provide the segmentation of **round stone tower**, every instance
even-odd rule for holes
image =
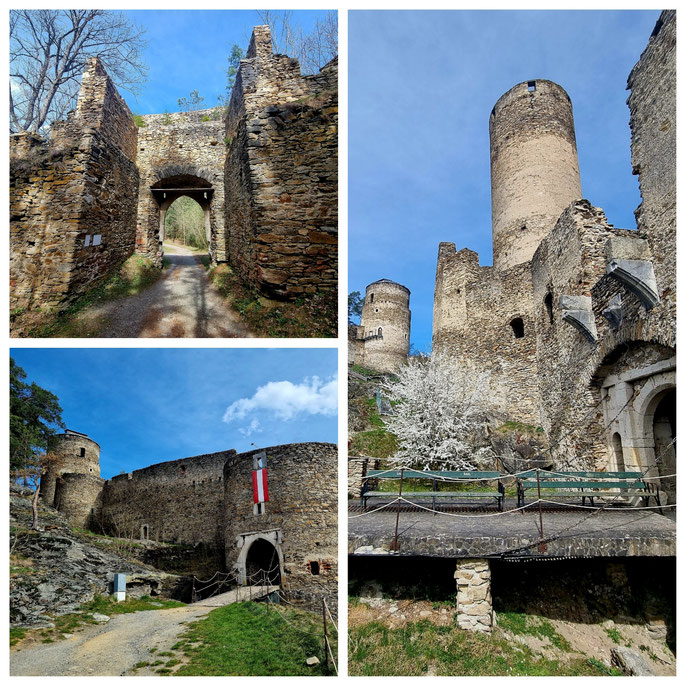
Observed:
[[[408,360],[411,315],[409,304],[410,290],[402,285],[387,279],[382,279],[367,285],[361,317],[360,329],[363,342],[363,365],[376,370],[392,372]]]
[[[505,269],[530,260],[541,241],[553,227],[562,212],[571,202],[582,198],[571,100],[564,89],[551,81],[535,80],[518,84],[499,98],[490,115],[491,179],[493,238],[493,265],[499,269]]]
[[[58,477],[65,474],[76,474],[99,478],[100,474],[99,458],[100,454],[100,446],[85,434],[66,429],[65,433],[52,436],[49,442],[48,450],[57,457],[56,461],[51,463],[46,474],[41,480],[40,495],[48,505],[55,505],[56,482]]]

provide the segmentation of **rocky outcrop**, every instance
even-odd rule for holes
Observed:
[[[95,595],[107,595],[110,591],[114,573],[125,573],[127,577],[127,593],[133,597],[162,595],[168,597],[180,597],[186,581],[181,577],[161,572],[122,557],[115,548],[109,549],[98,543],[96,538],[89,542],[89,536],[71,530],[64,517],[51,508],[39,506],[40,532],[29,529],[31,518],[31,498],[14,491],[10,496],[11,551],[10,598],[10,621],[13,626],[49,626],[52,615],[61,615],[77,611],[82,604],[92,600]]]

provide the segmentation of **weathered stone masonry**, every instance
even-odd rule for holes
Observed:
[[[348,352],[349,356],[349,364],[357,364],[376,370],[387,372],[393,372],[408,359],[410,342],[411,314],[409,307],[410,291],[404,286],[388,279],[381,279],[367,285],[361,316],[360,325],[350,325],[349,330]]]
[[[122,263],[133,251],[139,175],[136,165],[136,128],[129,109],[116,91],[100,62],[95,58],[90,61],[84,76],[76,110],[67,121],[53,125],[49,142],[31,133],[15,134],[10,139],[10,310],[58,306],[91,286]]]
[[[228,262],[245,281],[273,296],[289,298],[337,288],[337,61],[332,61],[315,76],[302,76],[297,60],[272,53],[269,27],[255,27],[246,59],[241,62],[225,121],[214,119],[214,111],[141,116],[139,127],[97,57],[90,61],[83,76],[77,108],[66,121],[53,124],[49,141],[28,133],[13,135],[10,142],[11,272],[11,309],[60,308],[117,268],[134,250],[161,266],[165,211],[178,196],[188,195],[204,208],[212,263]]]
[[[54,438],[51,448],[62,460],[42,481],[41,492],[46,503],[53,504],[77,526],[126,538],[149,539],[171,543],[202,544],[203,554],[211,557],[219,569],[235,570],[245,582],[249,571],[261,562],[255,551],[267,546],[279,564],[279,577],[285,589],[307,603],[315,603],[324,593],[330,606],[335,609],[337,601],[337,449],[335,445],[322,443],[302,443],[265,448],[270,498],[262,513],[256,513],[253,502],[252,477],[254,451],[240,454],[232,450],[160,463],[106,480],[99,477],[99,446],[85,435],[70,431]]]
[[[609,225],[602,210],[581,198],[571,102],[559,85],[539,80],[518,84],[499,100],[490,117],[492,176],[494,267],[481,267],[476,254],[443,242],[439,248],[434,305],[434,352],[449,355],[471,368],[490,371],[494,389],[492,411],[545,429],[558,466],[604,469],[654,468],[656,474],[672,473],[675,462],[670,442],[675,436],[675,347],[676,343],[675,278],[675,12],[665,10],[660,17],[648,45],[628,80],[633,167],[639,178],[642,201],[636,213],[638,230],[618,229]],[[660,485],[671,499],[668,478]]]

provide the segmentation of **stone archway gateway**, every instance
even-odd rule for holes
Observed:
[[[224,224],[222,220],[223,200],[223,192],[216,193],[218,175],[207,169],[198,169],[190,165],[172,165],[151,171],[148,177],[150,187],[140,187],[137,232],[137,243],[140,252],[144,252],[149,258],[158,263],[161,259],[163,251],[162,245],[165,237],[165,221],[167,211],[174,201],[181,197],[186,196],[196,201],[203,211],[205,219],[205,231],[211,258],[216,263],[217,245],[221,242]]]
[[[618,373],[609,373],[602,383],[602,407],[611,467],[618,470],[645,471],[647,476],[658,480],[662,504],[673,504],[676,500],[676,382],[676,356],[667,357],[669,350],[637,341],[627,354],[617,360]],[[663,358],[649,364],[627,364],[632,355],[639,359],[648,357],[651,353]]]
[[[280,530],[276,529],[267,531],[239,534],[236,541],[239,551],[236,565],[240,585],[259,585],[254,579],[261,578],[263,573],[267,575],[271,585],[280,585],[283,577],[283,555],[282,546],[283,538]]]
[[[228,108],[195,112],[133,116],[97,57],[90,60],[84,73],[76,109],[67,121],[53,124],[48,142],[36,134],[23,133],[10,136],[11,210],[10,310],[61,309],[114,271],[135,252],[161,266],[164,214],[175,197],[186,194],[199,202],[204,211],[211,263],[229,263],[236,277],[269,297],[288,299],[337,289],[337,60],[333,60],[317,74],[303,77],[297,59],[273,54],[269,27],[255,27],[245,58],[241,62]]]

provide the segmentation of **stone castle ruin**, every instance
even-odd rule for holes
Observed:
[[[647,46],[628,78],[632,166],[639,179],[642,201],[636,212],[637,230],[613,228],[601,210],[582,197],[571,100],[556,83],[538,79],[517,84],[497,101],[490,115],[493,241],[493,266],[480,266],[478,255],[469,249],[456,250],[454,243],[439,244],[434,304],[433,350],[475,370],[489,370],[493,386],[492,410],[516,421],[542,427],[550,440],[553,461],[559,465],[615,471],[652,468],[663,475],[675,473],[676,323],[676,199],[675,176],[676,109],[676,12],[664,11]],[[666,479],[661,486],[674,498],[674,480]]]
[[[58,458],[41,481],[41,496],[46,504],[53,505],[75,526],[128,539],[192,545],[215,561],[216,568],[236,572],[243,584],[261,570],[271,572],[270,578],[303,602],[311,604],[325,594],[330,605],[337,606],[337,446],[325,443],[305,443],[284,445],[242,453],[230,450],[160,463],[105,480],[100,477],[100,446],[85,434],[69,430],[52,438],[50,449]],[[252,473],[255,461],[262,451],[266,454],[269,500],[258,508],[253,502]]]
[[[211,263],[228,262],[238,275],[270,297],[290,299],[337,288],[337,60],[330,62],[316,75],[302,77],[297,59],[273,53],[269,26],[255,27],[245,59],[241,61],[226,114],[216,121],[211,111],[134,117],[97,57],[91,59],[84,73],[76,109],[66,121],[54,123],[48,140],[29,132],[10,136],[10,311],[62,307],[114,271],[135,251],[161,267],[165,215],[172,202],[183,194],[197,201],[204,211]]]
[[[349,328],[348,353],[348,362],[384,372],[392,372],[407,361],[409,355],[411,314],[409,307],[410,291],[404,286],[388,279],[380,279],[367,286],[359,325],[350,324]]]

